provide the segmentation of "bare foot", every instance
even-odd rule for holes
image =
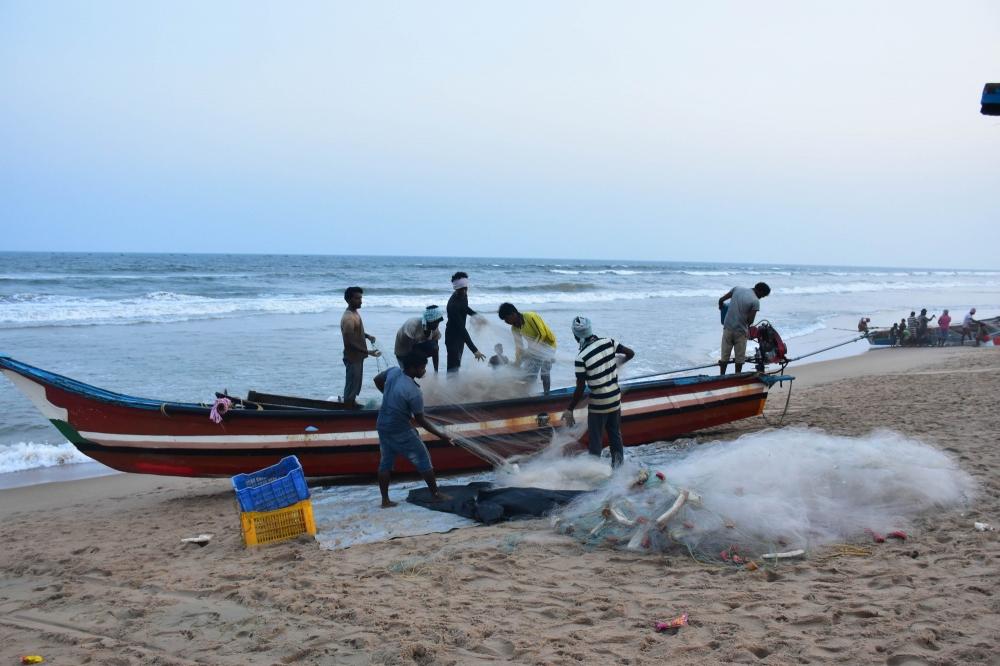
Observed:
[[[386,508],[390,508],[398,506],[398,503],[396,502],[391,501],[387,500],[383,500],[381,504],[381,508],[385,509]]]

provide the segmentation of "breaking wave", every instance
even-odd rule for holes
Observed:
[[[0,474],[23,471],[29,469],[95,462],[80,452],[69,442],[57,445],[28,442],[20,442],[0,447]]]

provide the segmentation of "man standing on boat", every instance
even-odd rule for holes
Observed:
[[[623,364],[634,358],[634,351],[610,338],[601,338],[593,334],[591,322],[587,317],[579,316],[573,320],[572,327],[573,335],[581,348],[575,360],[576,387],[570,402],[563,416],[563,423],[570,426],[576,424],[573,411],[583,396],[586,385],[591,389],[588,405],[589,454],[600,457],[603,446],[603,438],[606,431],[608,436],[612,468],[622,465],[624,454],[623,439],[621,433],[621,393],[618,383],[618,354],[624,355]]]
[[[376,350],[368,350],[366,341],[375,342],[375,337],[365,333],[362,319],[358,311],[362,305],[363,295],[363,288],[356,286],[346,288],[344,295],[347,306],[340,323],[344,347],[343,359],[346,369],[345,385],[343,395],[343,402],[349,407],[353,408],[357,407],[356,399],[361,390],[364,360],[369,356],[377,357],[381,354]]]
[[[759,282],[752,289],[739,287],[734,287],[717,301],[721,311],[726,306],[725,301],[731,299],[723,324],[720,361],[720,374],[725,374],[731,353],[735,352],[735,372],[740,374],[744,362],[749,328],[753,323],[760,306],[759,299],[768,296],[771,288],[764,282]]]
[[[942,314],[938,319],[939,324],[938,333],[938,345],[936,346],[942,347],[946,344],[948,337],[950,326],[952,320],[948,309],[944,309]]]
[[[439,368],[439,342],[441,335],[439,326],[444,317],[442,310],[437,305],[429,305],[425,310],[422,316],[409,319],[402,325],[396,334],[394,352],[400,367],[403,368],[403,358],[412,353],[423,353],[425,358],[431,357],[435,373]]]
[[[917,318],[917,332],[918,344],[925,345],[929,342],[929,322],[933,320],[936,316],[936,315],[927,316],[927,312],[926,308],[922,308]]]
[[[447,304],[447,320],[445,334],[445,343],[447,354],[447,372],[451,373],[459,370],[466,345],[472,351],[477,361],[484,361],[486,356],[477,349],[466,327],[467,316],[477,316],[477,313],[468,306],[468,297],[469,277],[467,273],[459,271],[452,276],[453,292]]]
[[[452,440],[442,431],[425,418],[422,392],[415,380],[424,376],[426,372],[427,358],[422,352],[414,352],[403,357],[399,368],[393,367],[377,375],[374,379],[375,386],[383,393],[383,399],[376,422],[380,449],[380,463],[378,469],[378,479],[382,508],[390,508],[398,504],[389,500],[388,489],[395,460],[399,455],[407,458],[426,483],[433,497],[437,500],[449,499],[439,491],[428,451],[412,424],[411,419],[430,433],[448,444],[453,444]]]
[[[540,374],[544,394],[548,395],[551,383],[550,370],[554,361],[557,341],[555,335],[538,314],[530,311],[521,314],[513,304],[504,302],[500,307],[498,313],[499,318],[510,325],[515,344],[515,365],[523,370],[525,382],[531,381]]]
[[[976,346],[979,346],[980,342],[979,337],[979,322],[973,318],[976,313],[976,308],[972,307],[963,320],[961,342],[960,344],[964,345],[966,337],[976,342]]]

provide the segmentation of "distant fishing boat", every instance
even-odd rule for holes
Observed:
[[[143,399],[105,390],[0,356],[0,370],[76,448],[93,459],[119,471],[189,477],[220,477],[261,469],[291,454],[297,455],[307,476],[375,476],[379,460],[375,410],[349,410],[339,403],[252,393],[245,399],[231,398],[233,405],[216,424],[210,417],[212,405]],[[622,432],[626,447],[677,437],[702,429],[761,414],[774,378],[745,373],[721,376],[697,376],[623,383]],[[427,408],[427,414],[450,424],[444,429],[503,458],[535,452],[550,443],[554,426],[559,426],[571,389],[562,389],[543,396]],[[462,447],[450,446],[421,430],[438,472],[486,468],[484,460]],[[578,419],[585,418],[586,407],[576,411]],[[400,469],[411,472],[408,461]]]
[[[986,329],[979,334],[980,343],[987,343],[995,340],[1000,332],[1000,316],[978,320]],[[892,341],[890,333],[891,327],[879,327],[869,329],[868,341],[870,345],[879,347],[886,346],[892,346]],[[962,346],[962,322],[952,323],[945,342],[945,346]],[[927,346],[938,345],[938,333],[939,329],[931,324],[928,329]],[[966,335],[966,344],[975,344],[976,340]]]
[[[981,114],[986,115],[996,116],[1000,115],[1000,83],[985,83],[981,101]]]

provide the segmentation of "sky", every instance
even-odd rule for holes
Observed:
[[[1000,2],[585,2],[148,2],[0,0],[0,250],[360,254],[537,257],[991,268],[1000,267],[1000,118],[979,115],[983,83],[1000,80]]]

